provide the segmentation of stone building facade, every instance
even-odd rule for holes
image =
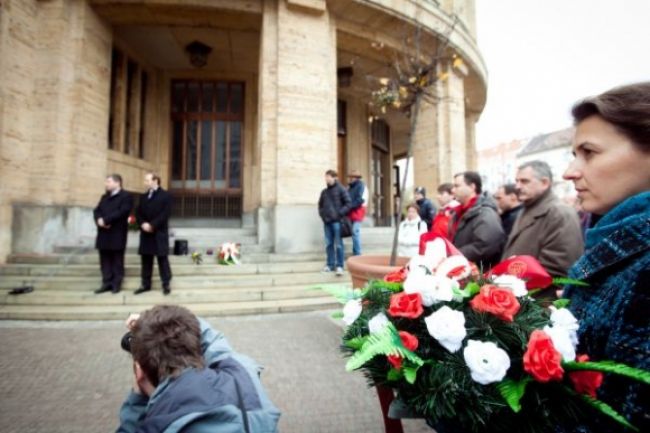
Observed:
[[[474,127],[486,100],[486,69],[476,44],[474,0],[3,0],[0,4],[0,263],[11,253],[48,253],[57,245],[91,243],[95,230],[90,213],[103,189],[103,180],[108,173],[121,173],[126,190],[141,191],[143,175],[149,170],[162,174],[163,185],[173,191],[175,221],[201,220],[231,226],[255,227],[260,244],[269,245],[277,253],[304,252],[322,247],[322,231],[315,207],[327,168],[360,169],[370,189],[369,224],[389,224],[393,206],[394,160],[407,152],[408,120],[396,113],[376,116],[370,105],[372,85],[368,77],[389,75],[391,59],[404,47],[404,35],[420,26],[427,47],[433,49],[458,16],[459,21],[450,35],[450,46],[464,66],[442,65],[446,79],[437,84],[442,103],[424,106],[415,136],[414,155],[415,183],[433,189],[438,183],[450,180],[454,172],[475,167]],[[200,50],[209,47],[207,57]]]

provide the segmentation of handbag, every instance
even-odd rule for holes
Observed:
[[[340,222],[341,226],[340,232],[342,238],[351,237],[352,235],[352,224],[351,220],[347,217],[343,217]]]

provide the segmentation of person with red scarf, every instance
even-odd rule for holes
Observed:
[[[469,171],[457,174],[454,178],[453,194],[462,206],[457,207],[454,215],[450,223],[449,237],[453,243],[466,258],[486,270],[499,261],[506,239],[495,204],[489,197],[482,195],[482,183],[480,175],[476,172]]]
[[[440,206],[440,209],[436,215],[429,233],[437,235],[449,240],[449,224],[455,210],[461,204],[455,200],[452,193],[453,185],[450,183],[443,183],[437,189],[437,200]]]

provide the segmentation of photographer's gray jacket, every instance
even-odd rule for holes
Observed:
[[[223,334],[211,328],[205,320],[199,319],[202,331],[201,342],[207,368],[200,370],[189,367],[176,378],[169,378],[160,383],[150,398],[132,392],[124,403],[120,412],[120,426],[116,433],[177,433],[181,431],[187,433],[276,433],[280,413],[267,396],[259,379],[260,367],[251,359],[232,350]]]

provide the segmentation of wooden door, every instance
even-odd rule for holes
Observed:
[[[172,84],[171,109],[172,135],[171,176],[171,188],[174,199],[173,215],[177,217],[241,217],[244,107],[244,83],[238,82],[183,80],[174,80]]]

